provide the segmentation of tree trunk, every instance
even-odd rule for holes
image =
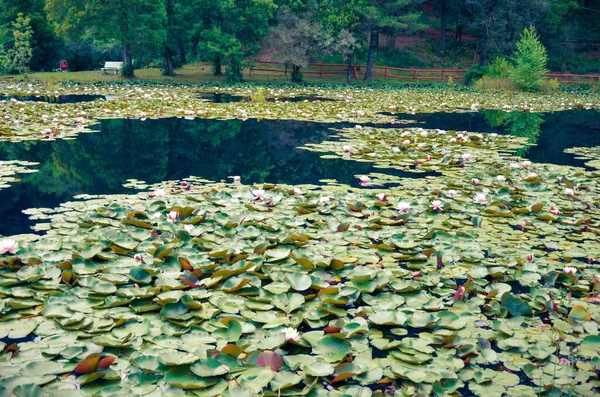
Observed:
[[[122,75],[125,77],[134,77],[134,72],[131,55],[131,49],[129,44],[124,44],[123,47],[122,51],[123,59],[124,64],[122,70]]]
[[[376,56],[379,44],[379,31],[378,26],[372,26],[370,33],[370,39],[368,53],[367,64],[364,79],[366,81],[371,81],[373,76],[373,68],[375,56]]]
[[[446,50],[446,17],[447,15],[446,0],[441,0],[441,53],[443,54]]]
[[[301,66],[296,65],[292,65],[292,69],[291,76],[292,81],[297,82],[301,82],[300,71]]]
[[[217,76],[222,75],[222,64],[221,59],[220,57],[216,57],[213,63],[214,71],[214,75]]]
[[[187,61],[185,49],[183,41],[181,38],[178,38],[177,41],[178,50],[180,58],[181,63],[182,65],[186,65],[187,63]]]
[[[352,71],[352,58],[350,54],[348,55],[347,56],[347,61],[346,80],[346,84],[350,84]]]
[[[482,39],[479,46],[479,67],[483,67],[485,63],[486,59],[487,46],[488,38],[487,29]]]
[[[173,77],[174,75],[174,69],[172,53],[169,47],[166,47],[164,56],[165,58],[167,75]]]

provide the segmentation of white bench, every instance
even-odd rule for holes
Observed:
[[[105,62],[104,66],[101,70],[106,74],[109,71],[114,71],[115,74],[118,74],[123,65],[123,62],[113,62],[107,61],[109,62]]]

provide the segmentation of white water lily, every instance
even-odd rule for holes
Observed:
[[[321,204],[325,204],[330,202],[330,197],[326,196],[319,198],[319,203]]]
[[[524,161],[522,162],[524,163],[522,163],[525,168],[529,167],[533,164],[531,163],[533,162],[526,160]]]
[[[7,253],[14,254],[17,252],[18,248],[18,242],[13,239],[2,239],[4,240],[0,240],[0,254],[5,254]]]
[[[185,226],[184,224],[184,230],[189,233],[191,234],[192,233],[194,229],[194,225],[190,224],[186,224]]]
[[[432,210],[436,211],[440,211],[444,209],[443,202],[440,200],[434,200],[432,201],[430,206]]]
[[[289,327],[288,328],[284,328],[282,331],[285,333],[285,337],[286,341],[291,342],[299,342],[301,338],[300,334],[299,333],[296,329]]]
[[[300,189],[296,187],[296,188],[293,189],[294,196],[295,195],[301,195],[302,193],[301,189]]]
[[[178,212],[176,211],[170,211],[167,215],[167,221],[171,223],[174,223],[179,216]]]
[[[450,197],[454,197],[459,193],[455,190],[450,190],[447,192],[447,196]]]
[[[465,162],[471,161],[472,157],[473,156],[469,153],[463,153],[461,157],[463,161],[467,161]]]
[[[154,191],[154,195],[156,198],[163,199],[166,197],[166,191],[163,189],[158,189]]]
[[[495,178],[499,181],[502,182],[506,181],[506,177],[503,175],[499,175]]]
[[[239,176],[233,176],[232,179],[233,177],[233,182],[236,183],[241,183],[241,177]]]
[[[376,196],[380,201],[385,202],[387,197],[385,193],[379,193],[377,194],[376,195]]]
[[[573,267],[570,267],[568,266],[564,268],[564,272],[570,274],[575,274],[577,272],[577,268]]]
[[[482,193],[477,193],[473,200],[476,203],[480,204],[484,204],[487,202],[486,199],[486,195]]]
[[[265,196],[265,191],[262,189],[256,189],[258,190],[253,190],[252,193],[255,197],[256,200],[263,200]]]
[[[405,201],[398,203],[398,210],[401,212],[408,213],[410,209],[412,203]]]
[[[570,188],[565,188],[564,190],[564,194],[571,196],[574,196],[574,190]]]

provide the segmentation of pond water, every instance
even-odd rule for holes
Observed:
[[[321,179],[335,179],[339,182],[359,187],[359,181],[356,176],[380,171],[370,163],[320,158],[320,154],[296,148],[307,143],[324,141],[332,132],[331,127],[341,128],[353,126],[349,124],[330,124],[293,121],[189,120],[173,118],[156,120],[102,120],[96,127],[100,132],[80,135],[76,140],[32,141],[21,143],[0,142],[0,160],[16,159],[39,162],[38,173],[21,175],[22,181],[0,191],[0,234],[8,235],[28,232],[32,223],[21,211],[28,208],[54,207],[78,194],[100,194],[123,193],[130,191],[123,186],[127,179],[136,179],[151,183],[184,178],[192,175],[216,181],[225,180],[231,181],[230,176],[240,175],[244,184],[267,182],[293,184],[319,184]],[[388,174],[406,177],[420,177],[424,175],[391,170]]]
[[[78,194],[110,194],[131,191],[122,186],[129,179],[136,179],[151,183],[184,178],[191,175],[213,180],[230,180],[229,176],[240,175],[246,184],[267,182],[293,184],[319,184],[321,179],[335,179],[339,182],[359,187],[357,176],[383,170],[373,168],[372,163],[320,158],[320,154],[297,148],[306,144],[326,140],[332,132],[330,128],[341,128],[354,126],[346,123],[333,124],[292,121],[189,120],[173,118],[157,120],[102,120],[96,127],[100,132],[80,135],[76,140],[32,141],[21,143],[0,142],[0,160],[14,159],[39,162],[38,173],[21,175],[22,181],[0,191],[0,235],[8,235],[30,232],[29,228],[33,223],[21,211],[29,208],[54,207]],[[521,150],[518,154],[527,157],[532,161],[584,167],[584,161],[562,151],[567,148],[581,146],[600,146],[600,112],[579,110],[545,114],[516,112],[486,111],[475,113],[397,114],[397,118],[410,121],[407,126],[502,133],[528,137],[533,146]],[[388,174],[406,177],[422,177],[426,175],[389,170]]]
[[[0,96],[0,100],[7,100],[14,99],[20,101],[24,101],[45,102],[61,104],[75,103],[88,102],[92,102],[99,99],[106,99],[106,96],[101,95],[75,94],[73,95],[45,96],[14,96],[6,97]]]

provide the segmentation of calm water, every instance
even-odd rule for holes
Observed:
[[[21,101],[45,102],[61,104],[74,103],[88,102],[92,102],[99,99],[106,99],[106,97],[102,95],[75,94],[73,95],[47,96],[12,96],[6,97],[0,96],[0,101],[5,100],[15,99]]]
[[[40,162],[37,173],[21,175],[22,181],[0,191],[0,235],[8,235],[30,232],[29,228],[33,223],[21,211],[28,208],[41,207],[54,207],[78,194],[105,194],[131,192],[122,186],[130,177],[151,183],[188,177],[192,175],[212,180],[229,180],[228,176],[241,175],[245,184],[265,182],[295,184],[319,184],[321,179],[335,179],[341,183],[358,186],[356,175],[382,171],[365,162],[357,162],[338,159],[322,159],[319,154],[296,148],[307,143],[325,141],[332,132],[330,128],[344,128],[354,124],[332,124],[291,121],[189,120],[173,118],[158,120],[103,120],[96,126],[99,132],[81,135],[75,140],[39,141],[20,143],[0,142],[0,160],[15,159]],[[563,149],[578,146],[600,146],[600,111],[568,111],[551,114],[509,113],[494,111],[485,111],[478,113],[446,113],[411,115],[395,115],[400,119],[411,120],[409,125],[430,128],[506,133],[527,137],[534,146],[521,150],[518,154],[529,158],[533,161],[567,165],[583,166],[584,161],[575,159],[573,155],[564,153]],[[408,177],[422,177],[423,175],[390,170],[390,174]]]
[[[295,184],[320,184],[320,179],[335,179],[341,183],[359,186],[356,176],[381,171],[369,163],[320,158],[320,154],[296,148],[310,142],[320,142],[328,138],[332,127],[341,128],[351,124],[330,124],[293,121],[278,121],[234,120],[226,121],[197,119],[191,120],[173,118],[157,120],[103,120],[96,127],[100,132],[80,135],[76,140],[34,141],[23,143],[0,143],[0,160],[16,159],[39,162],[38,173],[20,175],[23,181],[0,191],[0,234],[8,235],[28,232],[32,223],[21,211],[28,208],[54,207],[78,194],[102,194],[132,192],[121,185],[131,178],[151,183],[188,177],[192,175],[212,180],[230,180],[229,176],[240,175],[245,184],[265,182]],[[424,175],[391,170],[390,174],[408,177],[419,177]]]

